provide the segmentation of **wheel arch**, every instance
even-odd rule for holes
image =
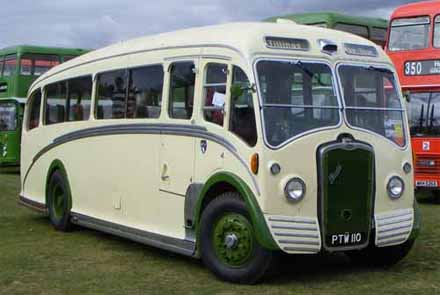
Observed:
[[[66,183],[66,187],[68,191],[69,197],[69,208],[73,207],[72,206],[72,200],[71,189],[68,176],[67,171],[65,168],[65,166],[61,160],[57,159],[55,159],[51,164],[49,167],[46,178],[45,191],[45,198],[46,206],[48,203],[49,183],[52,176],[56,171],[59,171],[62,175]]]
[[[201,189],[199,196],[195,205],[194,217],[197,240],[197,244],[198,244],[200,232],[200,221],[202,213],[209,203],[224,192],[234,191],[237,192],[245,203],[250,216],[257,240],[264,248],[271,250],[277,250],[279,249],[272,236],[268,228],[263,214],[255,197],[255,196],[247,184],[240,178],[234,174],[229,172],[220,172],[211,176]]]

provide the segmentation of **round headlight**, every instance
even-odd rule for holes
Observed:
[[[289,180],[285,188],[285,195],[288,200],[293,202],[297,202],[301,201],[304,197],[305,196],[306,188],[305,183],[299,178],[294,178],[290,180]]]
[[[397,199],[401,197],[404,191],[404,184],[403,180],[399,177],[397,176],[393,176],[389,181],[387,187],[388,194],[390,198],[395,199]]]

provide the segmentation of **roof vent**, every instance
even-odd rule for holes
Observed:
[[[331,55],[332,55],[338,51],[338,45],[334,42],[329,40],[319,39],[318,42],[321,49],[321,52]]]
[[[298,24],[294,21],[289,19],[281,18],[277,18],[276,21],[276,23],[281,24]]]

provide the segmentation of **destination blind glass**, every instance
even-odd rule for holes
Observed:
[[[409,61],[405,62],[404,67],[404,75],[407,76],[412,76],[433,75],[440,75],[440,59],[436,59],[438,60],[431,60],[413,61]]]

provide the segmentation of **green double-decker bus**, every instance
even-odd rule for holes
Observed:
[[[89,50],[49,47],[32,46],[22,45],[20,46],[10,47],[0,50],[0,167],[13,166],[18,166],[20,161],[20,153],[21,125],[26,97],[28,89],[35,79],[53,67],[87,52]]]
[[[291,14],[288,15],[271,17],[264,21],[275,22],[279,19],[286,19],[291,20],[299,24],[311,25],[329,28],[346,32],[361,36],[370,40],[383,47],[384,47],[386,41],[388,22],[387,20],[379,18],[366,17],[350,16],[333,12],[319,12],[315,13]]]

